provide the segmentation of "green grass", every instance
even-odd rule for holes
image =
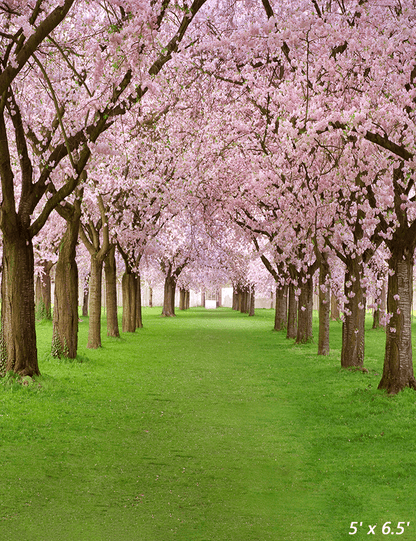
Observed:
[[[296,346],[281,333],[272,332],[273,312],[260,309],[253,318],[225,309],[214,310],[194,309],[178,313],[178,318],[159,318],[160,308],[144,309],[144,328],[119,339],[107,339],[103,320],[103,349],[86,350],[88,317],[80,324],[79,357],[75,362],[52,360],[49,355],[52,331],[50,321],[37,324],[41,377],[26,387],[10,381],[0,386],[0,539],[11,541],[168,541],[264,541],[268,540],[325,541],[383,539],[382,525],[389,520],[395,532],[398,522],[410,522],[400,540],[416,540],[416,430],[416,394],[408,390],[392,398],[377,390],[382,368],[384,332],[367,330],[366,364],[369,374],[340,370],[341,324],[331,323],[331,354],[327,357],[316,356],[316,344]],[[348,535],[352,521],[364,523],[356,535]],[[377,524],[372,536],[368,526]]]

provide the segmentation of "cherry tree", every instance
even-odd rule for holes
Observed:
[[[265,137],[271,132],[276,133],[275,154],[291,156],[294,151],[310,158],[317,147],[331,151],[331,145],[342,143],[349,160],[342,165],[335,163],[340,175],[350,183],[349,193],[356,193],[355,203],[357,222],[354,236],[360,228],[360,213],[368,212],[376,222],[372,226],[372,233],[364,231],[359,241],[383,242],[390,248],[388,311],[392,322],[387,333],[385,367],[380,387],[394,393],[406,386],[414,387],[410,335],[411,280],[415,237],[413,213],[415,67],[414,56],[415,41],[412,32],[415,9],[412,2],[401,2],[394,5],[369,2],[292,2],[279,7],[279,23],[275,20],[272,5],[264,1],[268,21],[260,20],[241,33],[237,56],[232,54],[224,37],[217,46],[218,55],[222,54],[222,62],[214,64],[201,55],[200,70],[236,87],[246,88],[251,111],[259,111],[263,117],[253,137],[261,147],[265,147]],[[358,264],[349,283],[358,285],[363,275],[363,268]],[[348,299],[357,299],[357,291],[347,291]],[[360,310],[364,313],[364,302],[359,302]]]
[[[191,22],[205,1],[199,0],[188,6],[130,1],[120,6],[116,0],[103,4],[71,0],[51,2],[37,2],[33,8],[25,2],[2,3],[0,11],[4,30],[1,35],[0,112],[0,169],[2,197],[0,226],[4,236],[2,325],[8,357],[7,369],[23,375],[38,374],[34,310],[34,282],[33,237],[41,231],[52,211],[79,186],[94,145],[102,133],[114,123],[115,119],[140,102],[152,86],[152,81],[177,50]],[[31,218],[46,192],[53,194],[43,206],[38,208],[35,221]]]
[[[386,330],[386,348],[383,375],[379,388],[395,393],[407,386],[416,388],[413,372],[411,338],[412,271],[415,245],[414,184],[415,166],[414,153],[415,125],[414,110],[416,69],[415,64],[415,41],[413,33],[415,10],[414,2],[402,2],[392,5],[368,2],[351,3],[343,10],[327,14],[321,11],[321,22],[327,26],[330,21],[337,22],[331,26],[333,39],[338,45],[325,65],[320,66],[320,84],[312,82],[311,87],[321,103],[322,117],[315,126],[319,135],[326,135],[336,130],[353,149],[350,164],[355,170],[353,178],[358,180],[357,193],[379,224],[379,234],[389,251],[388,305],[387,309],[390,320]]]

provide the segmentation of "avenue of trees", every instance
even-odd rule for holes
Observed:
[[[379,387],[392,394],[416,385],[413,371],[411,324],[416,223],[415,159],[416,121],[416,6],[413,0],[178,0],[0,0],[0,144],[2,281],[1,286],[1,352],[4,371],[31,376],[39,374],[35,326],[35,316],[53,317],[52,354],[76,358],[80,283],[89,309],[88,348],[99,348],[103,277],[106,283],[107,335],[119,336],[116,284],[121,271],[123,298],[122,332],[133,332],[142,326],[140,284],[144,276],[149,284],[164,283],[163,317],[175,316],[174,293],[179,288],[182,309],[189,303],[189,289],[214,289],[227,282],[234,284],[234,307],[253,315],[255,292],[275,290],[276,303],[275,330],[286,329],[287,337],[301,343],[312,339],[313,289],[319,293],[318,354],[329,354],[329,317],[342,317],[342,367],[364,370],[366,308],[374,310],[374,325],[386,326],[386,343],[383,374]],[[55,298],[50,298],[51,275],[55,283]]]

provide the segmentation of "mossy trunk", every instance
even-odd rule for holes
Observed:
[[[55,274],[54,306],[53,315],[53,326],[52,355],[58,358],[64,356],[73,359],[77,357],[78,329],[78,269],[76,261],[76,251],[81,213],[79,205],[75,204],[75,211],[70,220],[66,222],[66,229],[60,244],[59,253]]]
[[[358,256],[353,259],[348,259],[348,262],[345,277],[344,294],[348,301],[344,307],[344,319],[342,327],[342,337],[341,366],[347,368],[352,367],[363,368],[365,344],[365,310],[366,302],[365,293],[361,285],[360,279],[363,275],[362,260]]]
[[[6,364],[6,371],[12,371],[23,376],[32,376],[40,374],[37,355],[35,323],[34,258],[32,240],[26,228],[19,224],[12,229],[3,230],[3,268],[2,291],[2,329],[5,348]]]
[[[112,246],[107,255],[104,262],[104,266],[106,285],[106,297],[107,319],[107,336],[116,338],[120,337],[117,308],[117,286],[116,269],[115,250],[115,246]]]
[[[413,370],[412,355],[411,326],[413,286],[413,250],[405,250],[398,244],[396,250],[392,250],[392,254],[389,260],[389,268],[393,273],[388,276],[387,312],[391,316],[386,328],[386,341],[383,374],[378,388],[386,390],[390,394],[395,394],[407,387],[411,388],[416,390],[416,383]]]

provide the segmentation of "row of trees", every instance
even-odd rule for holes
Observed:
[[[319,271],[320,311],[319,353],[328,352],[329,291],[336,293],[344,315],[341,366],[363,368],[366,300],[371,296],[380,307],[382,283],[388,278],[385,363],[380,387],[393,394],[407,386],[416,388],[412,365],[411,332],[412,283],[416,220],[415,161],[416,40],[413,31],[416,9],[411,0],[381,3],[370,0],[219,1],[169,2],[42,0],[33,4],[12,0],[1,3],[0,64],[0,171],[2,195],[0,226],[3,238],[2,325],[8,369],[27,375],[38,374],[34,313],[35,262],[45,273],[56,257],[54,342],[57,350],[76,353],[78,271],[75,248],[79,238],[89,254],[90,314],[89,348],[100,346],[101,274],[113,275],[115,250],[125,261],[123,288],[132,308],[125,320],[137,322],[137,274],[153,261],[165,275],[166,299],[171,299],[180,275],[183,282],[232,280],[236,287],[252,292],[268,281],[259,269],[259,260],[277,288],[277,299],[288,298],[288,335],[300,342],[310,339],[313,277]],[[276,326],[282,316],[283,302],[277,302]],[[172,315],[172,301],[167,300],[162,313]]]

